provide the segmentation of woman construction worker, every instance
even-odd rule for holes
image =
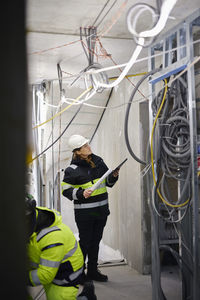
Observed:
[[[108,203],[108,195],[106,187],[113,187],[118,178],[119,169],[109,174],[93,192],[92,188],[93,184],[97,182],[108,170],[108,168],[102,158],[92,153],[91,149],[88,143],[89,140],[79,135],[72,135],[69,140],[69,145],[73,153],[71,164],[65,170],[62,186],[62,194],[69,199],[74,201],[75,220],[79,231],[79,241],[84,256],[84,260],[88,259],[87,268],[87,274],[83,276],[82,280],[89,279],[104,282],[108,280],[108,277],[100,272],[97,267],[98,265],[98,258],[99,246],[103,233],[104,228],[106,224],[107,218],[110,213]]]
[[[62,222],[62,218],[59,212],[43,207],[36,207],[36,202],[31,195],[26,195],[25,206],[26,204],[26,210],[27,234],[28,238],[27,245],[29,270],[28,275],[28,285],[31,286],[43,285],[48,300],[63,300],[88,299],[95,300],[94,287],[91,282],[86,285],[81,294],[77,297],[79,286],[78,286],[83,269],[83,256],[79,244],[76,240],[70,228]],[[86,298],[82,298],[83,295]]]

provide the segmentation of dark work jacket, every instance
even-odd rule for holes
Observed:
[[[83,193],[86,188],[90,188],[103,174],[108,171],[108,168],[104,162],[102,158],[92,153],[92,160],[95,164],[94,169],[86,160],[76,159],[72,159],[70,166],[65,169],[64,177],[62,184],[62,194],[69,199],[74,201],[75,220],[78,221],[84,220],[88,220],[94,218],[100,219],[104,218],[110,214],[108,202],[108,195],[106,187],[111,187],[114,185],[118,178],[113,176],[111,172],[108,176],[103,183],[100,189],[96,190],[92,194],[88,199],[84,198]],[[85,208],[81,207],[85,206]]]

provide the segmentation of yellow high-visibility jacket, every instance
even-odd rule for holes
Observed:
[[[44,228],[39,231],[32,234],[27,245],[28,256],[30,265],[29,278],[29,284],[33,286],[40,285],[45,285],[51,283],[61,286],[74,286],[79,283],[79,279],[83,271],[83,256],[79,244],[76,240],[74,235],[70,228],[62,222],[62,218],[59,212],[42,207],[36,207],[37,213],[41,210],[46,211],[47,214],[51,215],[54,219],[51,225]]]

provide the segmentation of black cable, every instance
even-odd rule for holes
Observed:
[[[53,181],[52,188],[52,193],[50,197],[50,199],[51,199],[53,203],[53,207],[54,207],[55,193],[55,184],[54,186],[55,178],[55,171],[54,173],[55,168],[54,161],[54,147],[52,147],[51,156],[52,172],[52,183]],[[52,140],[53,142],[54,137],[53,133],[55,132],[53,131],[54,125],[54,121],[52,117],[51,123]],[[53,91],[54,93],[53,87],[54,87],[52,84],[52,97],[51,95],[52,105],[53,103]],[[51,112],[51,113],[53,117],[53,109]]]
[[[190,169],[189,167],[191,163],[190,146],[190,138],[188,118],[187,95],[187,83],[184,78],[180,77],[182,78],[173,82],[168,92],[168,101],[164,104],[168,104],[168,108],[164,110],[160,119],[160,143],[161,163],[162,169],[166,176],[171,177],[179,181],[185,181],[188,176],[188,173]],[[162,100],[158,95],[152,103],[152,108],[155,114],[159,107]],[[190,180],[190,177],[187,179]]]
[[[160,257],[159,250],[169,251],[173,256],[177,262],[177,263],[181,271],[182,269],[182,263],[189,270],[190,274],[194,274],[193,273],[190,267],[176,251],[169,246],[167,245],[159,245],[158,233],[158,229],[157,225],[156,216],[153,210],[151,204],[150,206],[151,216],[153,232],[152,241],[152,254],[153,254],[155,250],[156,268],[158,269],[153,271],[152,276],[152,280],[156,279],[156,284],[154,284],[154,289],[156,285],[156,288],[159,296],[159,300],[161,299],[165,300],[167,299],[165,295],[164,294],[161,284],[161,272],[160,265],[161,267],[160,261]],[[182,277],[183,275],[183,299],[186,299],[187,292],[186,287],[186,279],[183,272]],[[154,189],[154,197],[158,199],[158,196],[156,192],[156,190],[158,187],[158,180]],[[161,171],[159,167],[158,174],[158,178]]]
[[[62,91],[62,72],[59,62],[57,65],[58,77],[59,82],[60,94]]]
[[[89,61],[89,66],[93,64],[94,60],[94,53],[96,41],[96,27],[91,27],[87,28],[83,28],[85,29],[85,33],[87,45],[89,54],[88,53]]]
[[[59,84],[60,96],[60,100],[62,95],[62,94],[64,90],[63,91],[62,84],[62,70],[59,63],[57,65],[58,78]],[[47,141],[47,145],[49,141],[51,137],[51,135],[53,140],[53,135],[54,123],[52,123],[53,125],[52,124],[52,129],[48,139]]]
[[[156,215],[152,205],[152,194],[150,188],[152,184],[152,176],[151,172],[147,172],[147,184],[148,204],[151,216],[151,261],[152,269],[151,273],[152,291],[156,292],[151,294],[154,296],[154,300],[166,300],[166,298],[162,290],[161,283],[160,260],[159,249],[158,232]],[[150,162],[151,158],[150,157],[150,145],[149,141],[147,146],[146,153],[146,162]],[[156,197],[155,190],[154,191],[154,197]]]
[[[96,18],[95,21],[94,21],[92,26],[94,26],[96,22],[105,8],[110,1],[111,0],[108,0],[105,4]]]
[[[88,66],[91,66],[93,63],[94,59],[94,55],[96,40],[96,27],[94,27],[84,28],[84,33],[86,41],[87,47],[85,45],[83,41],[83,36],[82,27],[80,27],[80,36],[81,44],[82,46],[88,61]]]
[[[55,141],[39,154],[38,153],[37,158],[43,154],[49,149],[61,138],[73,121],[81,109],[83,105],[83,103],[82,103],[70,121],[66,127],[60,135]],[[105,112],[107,106],[112,94],[113,90],[113,88],[112,88],[109,95],[107,102],[99,121],[90,141],[91,142],[99,126]],[[82,72],[88,71],[87,70],[90,66],[86,67]],[[57,64],[57,66],[59,71],[61,71],[61,68],[60,70]],[[78,78],[75,79],[75,80],[76,81]]]
[[[91,64],[91,44],[90,41],[91,43],[91,38],[94,36],[90,36],[89,31],[90,33],[90,28],[84,28],[85,36],[87,45],[88,53],[88,62],[90,66]]]
[[[93,25],[88,28],[84,28],[87,45],[89,52],[89,54],[87,53],[86,48],[83,42],[82,26],[81,28],[80,26],[80,36],[81,44],[86,55],[88,62],[89,66],[93,64],[94,59],[94,52],[96,40],[96,33],[97,27],[101,24],[104,19],[108,14],[117,1],[118,0],[115,0],[107,12],[104,16],[100,21],[97,26],[94,26],[97,21],[105,8],[110,1],[111,0],[108,0],[105,4],[102,9],[93,23]]]
[[[96,27],[100,27],[99,26],[108,14],[113,7],[117,1],[118,0],[115,0],[107,12],[104,16],[99,22],[96,26]]]
[[[85,46],[83,42],[82,33],[82,27],[80,27],[80,36],[81,44],[82,46],[88,61],[89,64],[89,57],[87,52],[85,48]]]
[[[63,131],[57,139],[50,145],[44,150],[39,154],[38,153],[37,158],[43,154],[57,142],[62,136],[66,131],[73,121],[79,112],[82,107],[83,104],[82,103],[72,118]]]
[[[165,245],[160,245],[159,248],[161,250],[167,251],[171,253],[175,259],[181,271],[183,268],[182,264],[187,268],[190,273],[190,275],[193,275],[193,272],[191,268],[190,267],[176,251],[169,246]],[[186,297],[187,293],[187,289],[186,279],[184,273],[182,273],[183,283],[183,299],[191,299],[187,295],[187,298]]]
[[[133,152],[129,142],[128,131],[128,121],[130,109],[133,99],[139,87],[143,81],[151,75],[152,75],[157,72],[160,71],[160,68],[158,68],[144,75],[139,81],[136,85],[134,89],[131,94],[130,98],[128,102],[127,110],[126,111],[125,120],[124,131],[126,144],[129,152],[132,157],[138,162],[142,164],[146,165],[146,162],[137,157]]]
[[[79,74],[72,82],[70,85],[71,87],[81,76],[83,76],[81,75],[87,71],[87,68],[84,68]]]
[[[90,140],[90,144],[92,140],[93,140],[94,136],[95,135],[98,128],[100,124],[102,119],[107,107],[109,101],[112,95],[113,89],[114,89],[113,86],[109,94],[106,104],[101,116],[94,132]]]
[[[156,0],[157,10],[159,15],[160,15],[162,4],[162,0]]]
[[[156,245],[157,251],[157,262],[158,271],[156,276],[158,276],[158,284],[159,282],[158,289],[160,294],[159,299],[167,300],[164,294],[161,283],[161,266],[160,259],[159,242],[159,231],[157,225],[155,212],[153,213],[154,223],[154,228],[156,235],[155,242],[158,244]],[[158,197],[157,190],[159,186],[159,180],[157,180],[156,185],[154,188],[153,193],[154,191],[154,198],[158,200]],[[159,165],[157,162],[157,169],[158,167],[157,173],[157,177],[160,178],[160,176],[161,170]]]

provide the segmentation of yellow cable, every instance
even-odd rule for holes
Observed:
[[[144,73],[140,73],[127,75],[126,74],[125,78],[133,77],[140,76],[147,74],[149,72],[142,72]],[[110,80],[115,80],[119,77],[112,77],[110,78],[108,79]]]
[[[90,87],[86,90],[80,95],[75,99],[74,100],[73,102],[61,111],[56,114],[47,120],[40,124],[39,124],[32,128],[33,129],[35,129],[47,123],[63,113],[65,111],[73,105],[73,103],[77,102],[77,101],[89,91],[93,88],[91,87]],[[125,77],[129,77],[138,76],[144,75],[148,72],[144,72],[142,73],[141,73],[130,75],[125,76]],[[113,78],[109,80],[113,80],[116,78]]]
[[[153,156],[153,136],[156,123],[160,113],[165,101],[166,98],[167,88],[168,90],[167,81],[168,80],[164,79],[165,83],[165,87],[164,94],[162,101],[157,114],[154,121],[151,134],[151,159],[152,173],[155,187],[157,183],[158,182],[156,182],[154,169]],[[189,201],[189,199],[184,202],[184,203],[176,205],[174,205],[166,201],[161,194],[158,188],[157,187],[157,192],[162,201],[169,206],[174,207],[181,207],[186,205]]]
[[[74,102],[76,102],[89,91],[93,88],[91,87],[90,87],[86,90],[80,95],[75,99],[74,100],[71,104],[66,107],[61,111],[56,114],[44,122],[35,126],[35,127],[32,128],[35,129],[43,125],[52,120],[63,113],[65,111],[72,106]]]
[[[147,74],[149,72],[142,72],[144,73],[140,73],[127,75],[126,74],[125,78],[131,77],[140,76]]]

